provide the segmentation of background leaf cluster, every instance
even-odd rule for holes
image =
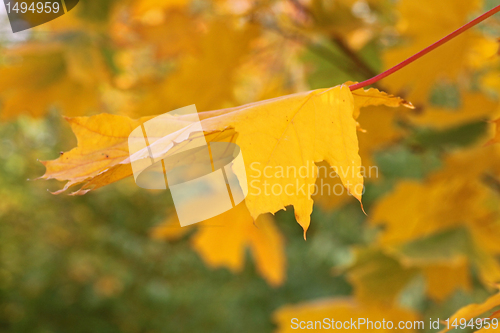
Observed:
[[[57,182],[27,181],[43,174],[44,167],[36,159],[49,160],[77,145],[64,116],[89,116],[105,113],[136,118],[158,114],[195,103],[199,110],[212,110],[367,78],[393,65],[467,22],[470,18],[496,5],[495,1],[413,0],[208,1],[198,0],[84,0],[69,14],[15,38],[3,31],[0,36],[0,296],[0,330],[7,332],[225,332],[288,331],[292,317],[354,316],[353,312],[405,320],[449,317],[461,307],[488,299],[500,279],[500,213],[499,209],[500,165],[497,127],[500,80],[498,52],[499,20],[496,16],[429,55],[379,83],[377,87],[413,102],[415,110],[375,106],[362,109],[358,122],[364,131],[358,133],[363,166],[378,165],[379,176],[365,180],[367,188],[363,201],[368,217],[363,214],[353,197],[317,197],[306,242],[291,210],[278,212],[254,237],[233,243],[247,226],[219,233],[208,225],[181,231],[173,226],[170,193],[139,190],[130,178],[83,196],[50,195],[61,187]],[[219,222],[229,224],[235,220],[223,214]],[[489,315],[498,303],[493,302],[483,309]]]

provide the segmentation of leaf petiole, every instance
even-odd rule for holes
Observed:
[[[449,41],[488,18],[500,11],[500,4],[492,9],[473,20],[436,42],[393,67],[365,81],[358,83],[349,86],[350,90],[352,91],[363,88],[376,82],[394,73],[415,61],[430,52]]]

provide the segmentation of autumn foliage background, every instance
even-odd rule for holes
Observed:
[[[55,160],[78,145],[86,152],[108,148],[118,137],[126,137],[138,119],[163,113],[195,103],[199,112],[221,109],[313,89],[332,87],[350,81],[363,81],[407,58],[495,5],[496,1],[462,0],[294,0],[286,1],[216,0],[82,0],[72,12],[38,28],[14,35],[3,29],[0,38],[0,332],[288,332],[291,318],[313,320],[367,317],[376,320],[412,320],[445,319],[466,305],[483,302],[496,293],[500,277],[500,144],[495,122],[499,117],[500,62],[498,50],[500,19],[497,15],[407,67],[377,83],[374,87],[410,101],[416,108],[377,106],[362,107],[358,122],[359,153],[364,167],[377,166],[378,173],[365,179],[364,212],[353,196],[316,196],[306,242],[292,208],[252,220],[244,204],[209,221],[187,228],[179,228],[169,192],[141,190],[130,177],[78,196],[66,195],[79,189],[73,187],[55,196],[65,183],[35,179],[47,172],[41,161]],[[492,300],[482,312],[493,313],[500,301]],[[73,181],[66,173],[45,177]],[[467,310],[471,318],[482,314]],[[77,181],[85,187],[85,176]]]

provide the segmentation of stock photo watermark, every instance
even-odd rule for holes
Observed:
[[[5,8],[11,27],[13,33],[23,31],[35,27],[53,20],[65,14],[74,8],[79,2],[79,0],[54,0],[50,1],[36,0],[3,0]]]
[[[271,166],[267,165],[263,166],[261,162],[254,162],[250,164],[249,179],[249,194],[254,195],[275,196],[286,195],[290,196],[297,195],[325,195],[332,196],[351,195],[349,188],[352,192],[364,194],[365,190],[363,184],[355,184],[347,180],[344,184],[340,181],[341,175],[343,179],[361,177],[366,178],[379,178],[379,171],[377,166],[351,166],[343,167],[320,165],[307,161],[305,165],[297,167],[295,166]],[[309,184],[304,183],[304,179],[310,179],[313,178],[318,180],[315,183]],[[283,183],[275,181],[280,179],[285,180]]]
[[[248,192],[247,183],[238,179],[246,179],[246,175],[242,153],[238,145],[230,142],[213,142],[207,143],[195,105],[185,107],[175,110],[154,118],[133,130],[128,139],[130,158],[135,181],[138,186],[148,189],[170,189],[174,204],[181,226],[185,226],[200,222],[230,210],[244,200]],[[235,173],[235,169],[241,171],[238,178]]]
[[[200,222],[221,214],[235,207],[248,196],[313,196],[317,195],[334,196],[364,194],[365,189],[359,178],[378,178],[379,171],[377,166],[363,167],[354,164],[342,167],[321,165],[307,161],[306,165],[298,166],[273,166],[256,162],[245,165],[243,153],[238,145],[232,142],[207,142],[195,105],[191,105],[164,114],[149,120],[132,131],[128,138],[129,158],[136,184],[140,187],[148,189],[170,190],[181,227]]]

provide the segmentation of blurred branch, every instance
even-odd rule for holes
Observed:
[[[378,74],[376,72],[347,44],[341,36],[337,35],[330,39],[337,47],[353,64],[348,72],[349,74],[351,71],[357,72],[365,78],[370,78]],[[304,15],[309,17],[310,20],[315,24],[317,23],[317,19],[312,11],[311,11],[298,0],[290,0],[293,6]],[[324,48],[331,54],[333,54],[328,49]],[[335,62],[335,65],[338,66],[338,63]],[[333,60],[331,59],[324,58],[328,60]]]
[[[350,48],[340,36],[336,36],[331,39],[335,44],[355,65],[358,69],[362,71],[367,78],[373,77],[378,74],[363,60],[359,57],[357,53]]]
[[[302,44],[308,48],[313,53],[329,62],[336,67],[342,71],[346,73],[352,74],[354,70],[354,72],[358,71],[357,67],[350,66],[346,63],[344,58],[339,56],[323,45],[312,41],[306,36],[303,35],[293,34],[286,32],[281,29],[277,25],[273,25],[268,23],[261,23],[261,25],[269,30],[277,33],[281,36],[285,38],[296,42]],[[365,73],[358,73],[362,75],[364,79]]]
[[[500,179],[499,179],[493,175],[489,174],[483,174],[482,178],[482,182],[488,187],[494,191],[498,194],[500,194]]]
[[[298,0],[290,0],[293,6],[303,14],[310,17],[313,21],[316,21],[316,18],[313,12],[312,12]]]

